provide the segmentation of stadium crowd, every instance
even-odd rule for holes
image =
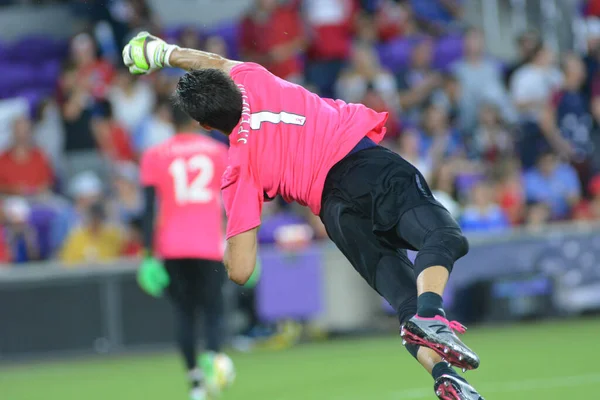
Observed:
[[[98,7],[74,7],[74,11],[89,21],[87,30],[73,37],[52,94],[28,103],[28,112],[1,121],[0,186],[1,201],[0,263],[21,264],[38,260],[59,259],[70,265],[138,255],[141,249],[139,215],[142,208],[137,163],[143,151],[174,134],[170,96],[181,72],[170,70],[142,78],[133,77],[120,64],[120,47],[137,31],[148,30],[183,45],[262,64],[278,76],[306,86],[321,95],[363,103],[376,110],[390,112],[386,145],[417,166],[427,178],[437,199],[445,205],[467,232],[498,232],[522,225],[535,229],[560,220],[600,220],[600,138],[600,19],[600,1],[590,0],[581,9],[588,19],[588,54],[555,54],[535,31],[524,32],[517,39],[518,59],[507,62],[486,55],[483,31],[463,24],[461,0],[312,0],[296,1],[258,0],[238,24],[234,41],[193,26],[164,29],[144,0],[125,0],[108,2],[84,2]],[[280,201],[265,204],[260,240],[266,243],[295,243],[327,237],[317,217]],[[403,64],[383,59],[398,40],[406,44]],[[8,108],[19,108],[20,98],[0,102],[0,120]],[[441,57],[448,48],[455,48],[458,56]],[[228,141],[217,133],[206,132],[219,140]]]

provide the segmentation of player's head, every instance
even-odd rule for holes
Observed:
[[[174,100],[188,115],[198,122],[206,129],[216,129],[227,135],[231,133],[240,120],[242,111],[242,95],[234,81],[223,71],[216,69],[192,70],[179,79]]]

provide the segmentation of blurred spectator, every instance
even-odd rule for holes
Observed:
[[[555,64],[555,55],[549,48],[541,43],[533,52],[531,60],[516,71],[512,77],[510,84],[511,96],[518,111],[522,122],[529,121],[538,122],[542,112],[551,99],[554,92],[559,88],[562,83],[562,75]]]
[[[142,213],[144,204],[139,184],[139,174],[138,167],[132,163],[122,163],[116,166],[113,180],[114,200],[112,204],[114,208],[114,213],[118,220],[126,225],[131,221]]]
[[[384,43],[400,36],[405,37],[414,35],[418,33],[418,28],[410,3],[391,0],[383,0],[378,2],[375,19],[376,28],[378,39]]]
[[[564,57],[562,65],[564,80],[563,88],[555,94],[553,99],[548,104],[542,117],[541,127],[549,141],[563,156],[571,158],[575,162],[583,184],[586,185],[591,176],[591,164],[590,159],[594,152],[594,145],[591,137],[593,125],[592,117],[589,111],[589,107],[581,90],[585,80],[585,68],[583,62],[578,56],[571,54]]]
[[[461,122],[460,108],[462,92],[460,83],[454,75],[450,73],[445,73],[442,78],[442,86],[432,95],[432,102],[438,106],[444,108],[448,114],[451,122],[454,126],[464,126]]]
[[[430,104],[423,113],[420,134],[420,155],[430,162],[434,168],[445,160],[444,159],[462,154],[464,149],[459,132],[450,125],[447,112],[443,108],[439,107],[434,104]]]
[[[62,165],[64,153],[64,144],[65,136],[64,127],[59,108],[55,101],[51,100],[45,100],[39,107],[37,111],[37,117],[33,128],[34,138],[38,146],[47,156],[51,162],[55,171],[60,171],[55,175],[59,175],[62,169]]]
[[[32,195],[40,194],[49,190],[53,184],[54,174],[50,163],[40,148],[35,145],[32,135],[32,130],[31,121],[26,118],[22,117],[16,119],[13,124],[12,141],[11,147],[5,152],[0,155],[0,193],[5,194]]]
[[[3,206],[5,219],[4,234],[11,258],[12,263],[20,264],[38,260],[40,255],[37,235],[28,222],[31,212],[30,207],[25,199],[18,197],[12,197],[5,200]]]
[[[560,162],[555,154],[549,151],[545,151],[539,157],[536,166],[524,174],[524,182],[526,195],[528,202],[544,202],[550,207],[552,219],[564,219],[570,216],[571,208],[578,203],[581,196],[581,186],[576,171],[570,165]]]
[[[590,17],[588,16],[600,17],[600,1],[598,0],[588,0],[583,3],[585,3],[583,11],[584,11],[584,15]]]
[[[11,262],[12,256],[7,240],[6,233],[4,229],[0,229],[0,266],[1,268],[3,264],[8,264]]]
[[[439,168],[432,173],[430,184],[434,198],[446,208],[455,219],[459,219],[462,211],[459,204],[454,200],[455,186],[455,167],[453,163],[446,163],[439,166]]]
[[[397,141],[398,143],[397,148],[394,150],[407,161],[417,168],[425,178],[427,180],[429,180],[431,176],[431,161],[422,155],[420,150],[421,148],[419,133],[411,129],[407,129],[399,137]]]
[[[166,140],[176,133],[173,125],[172,106],[169,100],[158,100],[153,114],[147,117],[137,129],[133,136],[134,148],[139,155],[146,149],[162,142]]]
[[[358,103],[363,100],[371,88],[375,95],[379,96],[383,101],[385,110],[377,110],[384,111],[388,110],[394,112],[398,106],[398,97],[396,83],[392,74],[381,66],[377,55],[371,46],[364,44],[359,44],[354,46],[352,53],[350,66],[342,73],[336,84],[336,97],[352,103]]]
[[[70,232],[82,223],[91,206],[102,199],[103,191],[103,185],[101,180],[94,172],[88,171],[80,172],[71,179],[68,186],[68,193],[73,200],[73,205],[60,209],[51,229],[52,249],[59,249]]]
[[[116,78],[114,84],[109,92],[108,98],[111,104],[115,119],[118,122],[131,134],[153,110],[156,100],[155,94],[148,82],[143,79],[136,78],[126,69],[121,69]]]
[[[497,188],[499,204],[504,211],[512,225],[517,225],[523,222],[525,211],[525,194],[523,186],[523,181],[518,160],[512,159],[506,159],[495,165],[496,173],[498,177]]]
[[[510,227],[509,221],[503,210],[495,201],[493,187],[487,182],[480,182],[473,186],[469,202],[464,209],[460,219],[460,225],[465,232],[487,232],[504,230]]]
[[[433,43],[431,39],[421,39],[415,46],[411,54],[410,65],[408,69],[399,73],[397,77],[400,91],[400,104],[402,108],[403,116],[414,122],[418,120],[420,113],[432,94],[442,83],[441,75],[432,69],[433,49]]]
[[[358,0],[307,0],[303,4],[310,43],[307,52],[306,78],[308,82],[318,88],[319,94],[325,97],[334,97],[334,85],[338,76],[342,69],[351,49],[352,37],[358,12]]]
[[[215,35],[207,37],[204,43],[204,47],[206,51],[215,54],[220,55],[227,58],[228,52],[227,44],[221,36]]]
[[[503,84],[501,72],[496,62],[487,58],[485,54],[485,40],[483,31],[478,28],[470,28],[464,36],[465,58],[451,67],[460,84],[461,90],[461,102],[460,111],[462,128],[467,132],[472,132],[477,124],[480,104],[494,104],[498,106],[503,119],[510,121],[512,117],[512,112],[507,94]]]
[[[142,235],[142,223],[141,218],[135,218],[130,220],[127,226],[127,230],[125,234],[125,243],[124,243],[121,255],[125,257],[137,257],[141,256],[143,252]]]
[[[430,24],[439,31],[443,31],[443,28],[448,26],[462,19],[463,13],[462,0],[409,0],[415,16],[420,23]]]
[[[96,142],[91,130],[91,120],[97,101],[102,100],[106,97],[113,74],[113,68],[109,63],[97,57],[95,43],[90,35],[83,33],[74,37],[71,42],[71,57],[69,65],[63,74],[60,82],[61,106],[65,124],[65,167],[67,172],[90,169],[100,171],[103,167],[103,160],[96,152]]]
[[[587,221],[600,221],[600,175],[597,175],[590,180],[588,191],[590,198],[589,200],[582,200],[576,207],[574,211],[574,217],[576,220]]]
[[[181,32],[178,39],[178,45],[183,48],[197,49],[201,49],[200,38],[200,33],[193,27],[189,26],[184,28]]]
[[[121,254],[123,247],[123,239],[120,231],[106,222],[106,213],[101,203],[95,203],[90,208],[86,216],[85,224],[73,230],[69,235],[61,251],[60,256],[61,261],[67,264],[104,262],[117,259]]]
[[[242,21],[240,31],[240,47],[244,60],[260,63],[274,74],[284,79],[297,83],[302,82],[302,65],[299,57],[305,48],[305,41],[302,22],[295,2],[286,5],[278,4],[277,0],[257,0],[248,15]]]
[[[513,154],[514,146],[512,135],[504,125],[497,108],[491,104],[485,104],[480,108],[479,117],[479,124],[472,138],[470,149],[473,156],[479,159],[486,160],[492,162],[504,158]]]
[[[517,51],[517,59],[506,68],[505,79],[506,85],[509,85],[511,79],[514,72],[530,61],[539,47],[542,43],[539,33],[535,30],[528,30],[517,37],[516,43]]]
[[[530,202],[527,207],[525,222],[526,227],[533,230],[542,230],[551,221],[552,213],[550,208],[548,204],[544,202]]]
[[[92,130],[101,154],[113,162],[120,162],[133,161],[135,157],[130,141],[130,137],[122,126],[118,122],[114,120],[112,107],[110,103],[106,101],[98,102],[97,110],[92,119]]]
[[[116,1],[122,3],[125,8],[124,10],[129,29],[134,32],[146,31],[153,32],[160,32],[160,25],[157,20],[146,0],[118,0]]]

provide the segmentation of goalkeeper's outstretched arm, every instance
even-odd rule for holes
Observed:
[[[221,56],[211,53],[198,50],[181,48],[175,45],[169,44],[159,38],[149,34],[148,32],[142,32],[130,40],[123,50],[123,60],[125,64],[133,74],[147,74],[163,68],[167,66],[179,68],[187,71],[210,68],[219,69],[229,73],[232,67],[240,63],[240,62],[229,60]]]

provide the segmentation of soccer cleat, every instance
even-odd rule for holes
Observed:
[[[444,374],[435,381],[434,388],[436,394],[440,400],[485,400],[470,384],[463,380],[451,375]]]
[[[454,332],[463,333],[467,330],[463,325],[455,321],[449,321],[440,315],[433,318],[426,318],[415,315],[401,327],[400,336],[408,343],[429,348],[434,351],[450,364],[455,366],[464,370],[469,370],[478,368],[480,363],[479,357],[458,338]]]

